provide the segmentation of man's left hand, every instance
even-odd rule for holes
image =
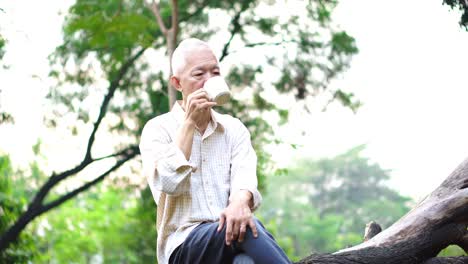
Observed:
[[[244,240],[245,234],[248,226],[250,227],[255,238],[257,238],[258,234],[252,212],[249,205],[252,199],[252,195],[249,191],[245,190],[241,190],[232,198],[229,204],[220,215],[220,219],[218,229],[217,231],[220,232],[223,228],[224,224],[226,224],[226,234],[225,241],[227,246],[231,245],[231,242],[237,239],[240,243]]]

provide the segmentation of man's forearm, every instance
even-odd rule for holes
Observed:
[[[176,138],[176,142],[177,146],[181,149],[184,154],[184,155],[189,162],[191,154],[191,153],[195,128],[195,123],[185,121],[179,130]]]

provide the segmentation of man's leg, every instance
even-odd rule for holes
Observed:
[[[256,264],[271,263],[279,264],[282,263],[291,263],[282,249],[278,245],[271,234],[267,231],[259,220],[255,219],[257,229],[258,233],[258,237],[254,238],[253,234],[250,228],[247,228],[243,243],[235,242],[234,246],[239,249],[252,258]]]
[[[206,222],[199,225],[191,232],[187,238],[171,255],[169,263],[185,264],[210,263],[232,263],[235,253],[233,246],[225,246],[225,227],[221,232],[217,232],[218,224],[217,222],[213,223]]]

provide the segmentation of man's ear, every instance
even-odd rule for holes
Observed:
[[[170,78],[170,82],[172,86],[173,87],[177,90],[180,91],[182,90],[181,83],[180,85],[180,80],[176,77],[175,76],[171,76]]]

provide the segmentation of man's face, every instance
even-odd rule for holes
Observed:
[[[207,47],[201,46],[196,48],[195,48],[188,54],[186,58],[186,62],[185,66],[180,74],[179,79],[178,77],[180,86],[178,90],[182,92],[184,99],[193,92],[203,87],[205,82],[211,77],[220,75],[220,71],[218,63],[216,58],[211,49]]]

